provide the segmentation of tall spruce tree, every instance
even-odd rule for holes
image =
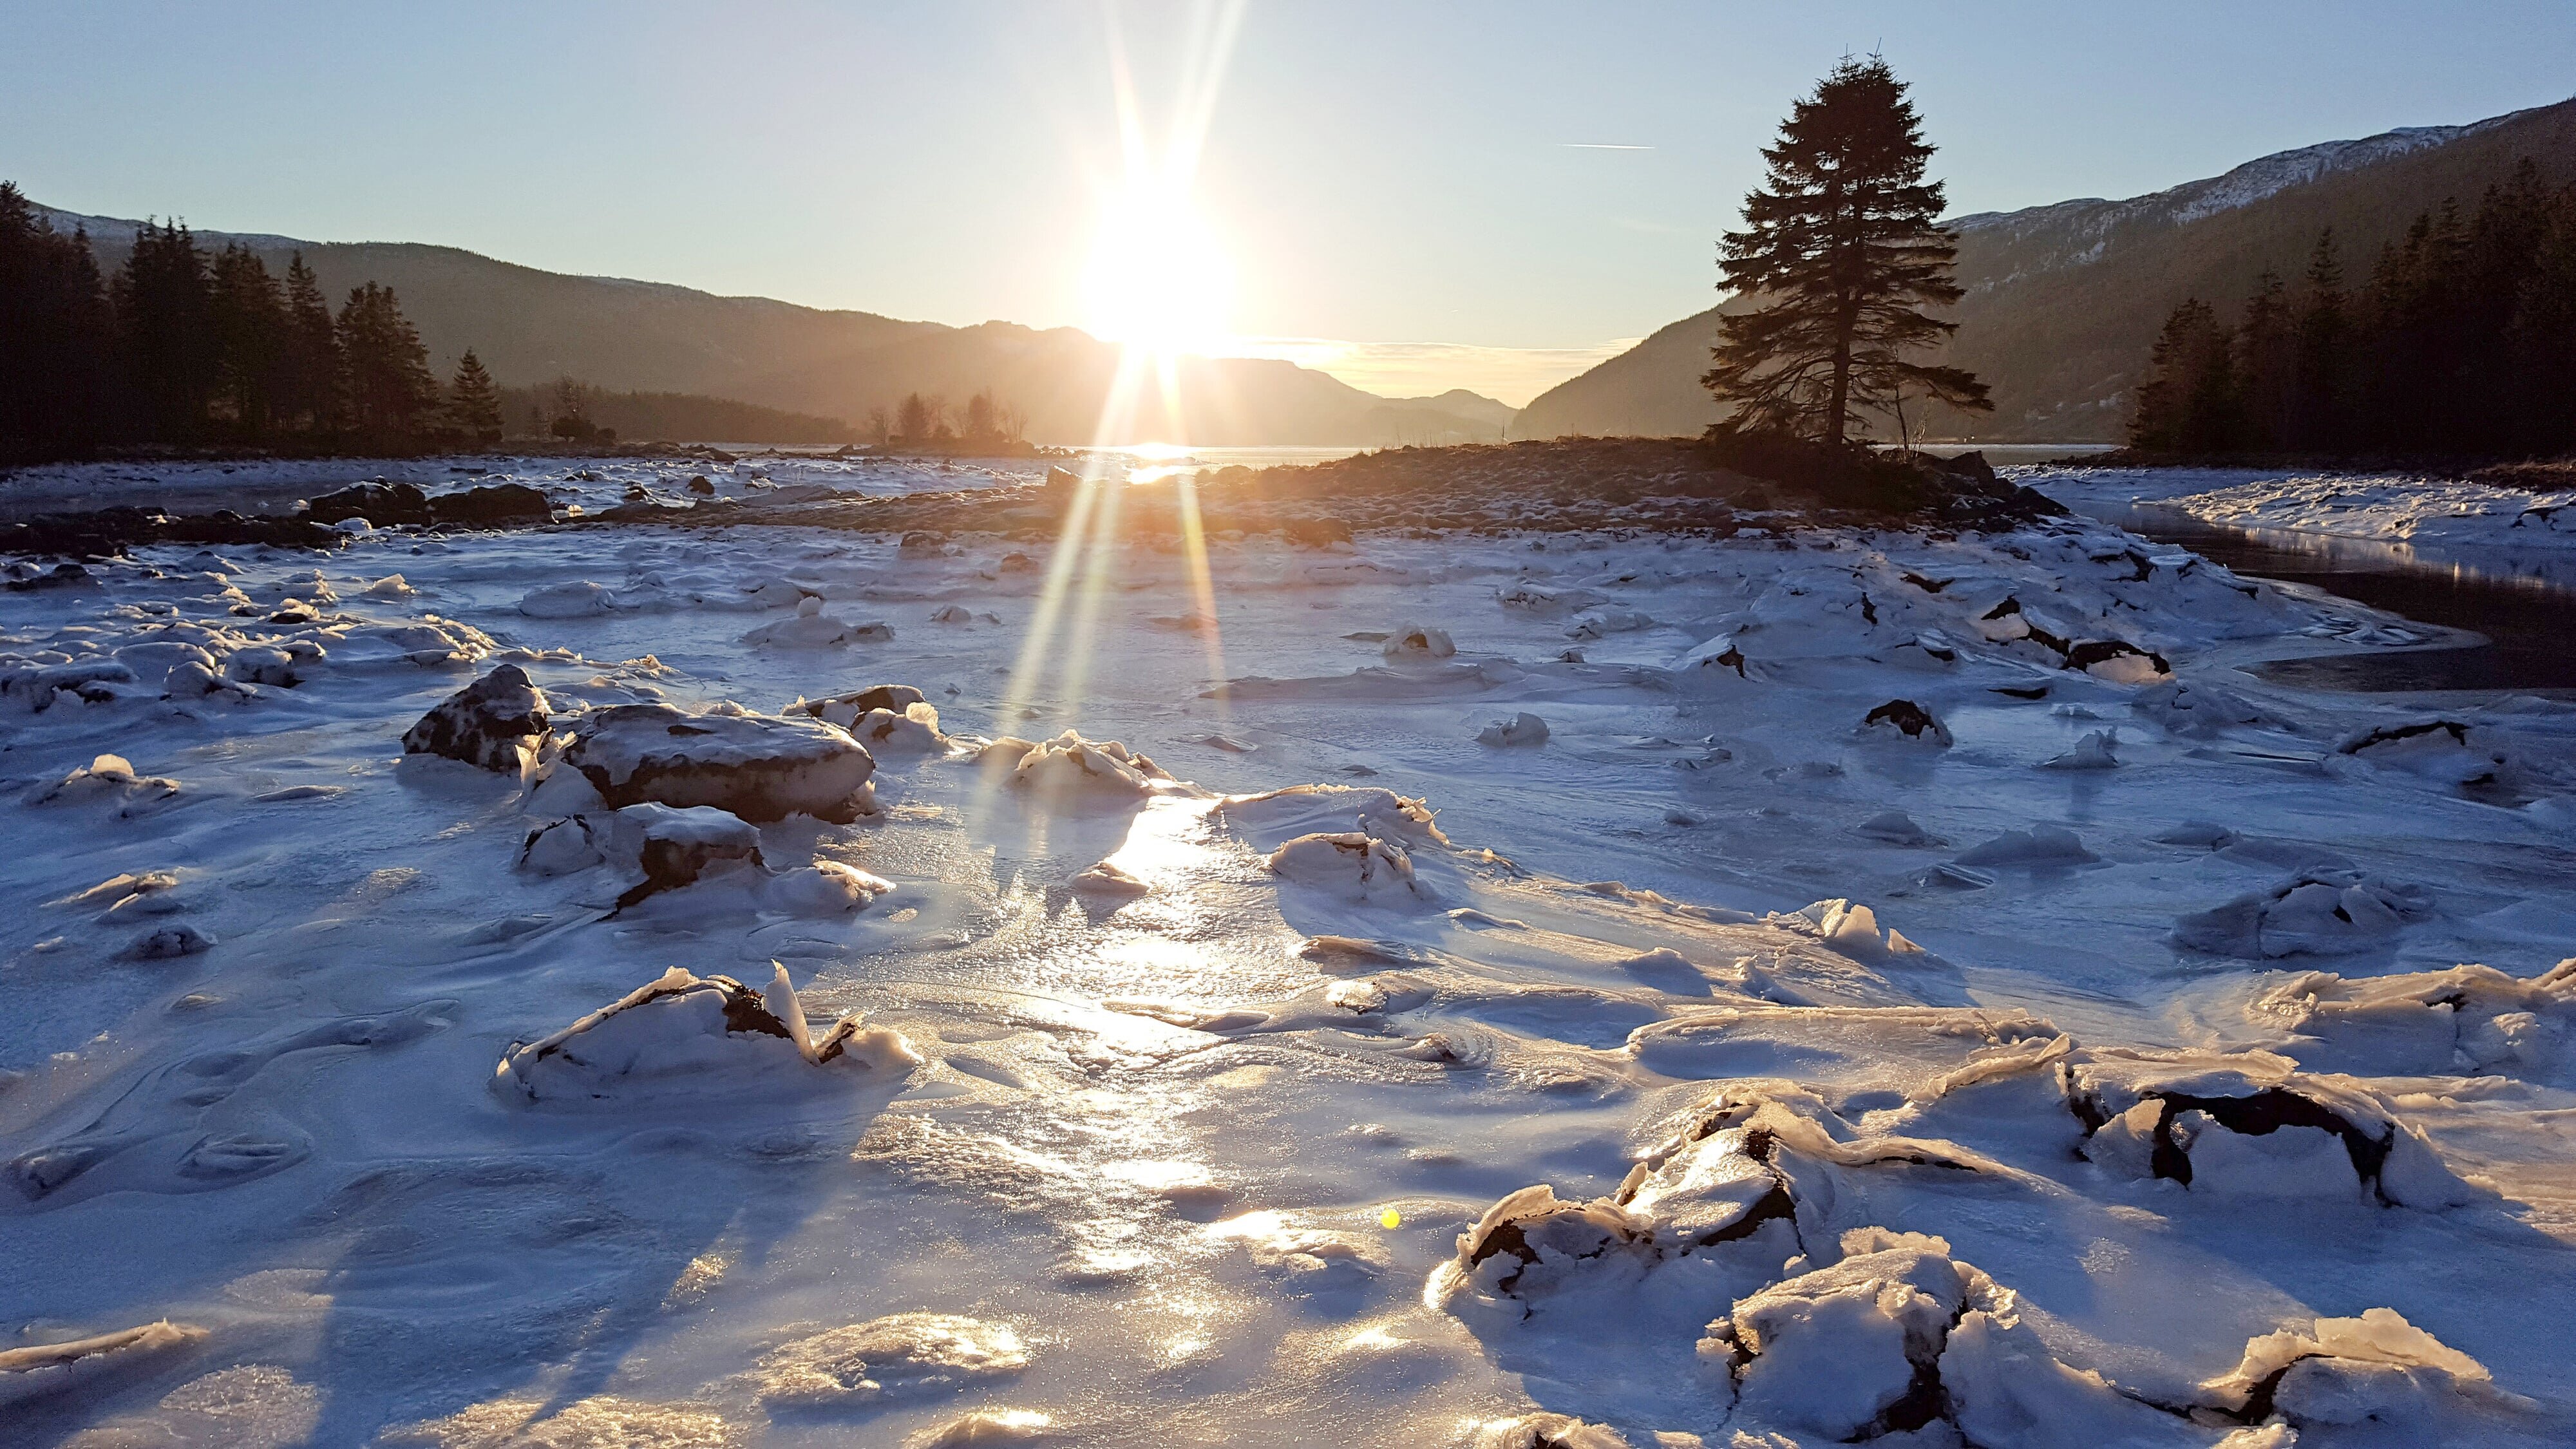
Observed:
[[[53,231],[13,184],[0,181],[0,465],[82,454],[107,438],[109,432],[114,338],[102,280],[86,232],[65,236]]]
[[[130,405],[145,436],[167,442],[191,442],[202,433],[218,367],[218,349],[210,320],[211,290],[206,258],[188,229],[174,222],[147,224],[139,228],[130,254],[115,280],[114,303]]]
[[[1796,106],[1766,151],[1767,183],[1745,200],[1745,227],[1721,242],[1721,269],[1728,288],[1763,301],[1753,311],[1726,317],[1704,384],[1735,412],[1721,427],[1746,432],[1778,432],[1840,443],[1861,423],[1864,411],[1889,409],[1903,393],[1971,410],[1992,410],[1985,385],[1963,369],[1919,364],[1907,356],[1943,341],[1957,326],[1919,309],[1953,303],[1964,294],[1953,280],[1954,238],[1935,224],[1945,205],[1942,185],[1923,180],[1931,148],[1903,85],[1882,59],[1845,60]]]
[[[504,431],[500,393],[489,373],[472,350],[468,348],[460,359],[449,388],[447,406],[450,424],[472,441],[487,445],[498,440]]]
[[[270,432],[284,370],[287,312],[279,287],[259,257],[236,241],[217,254],[210,270],[209,319],[216,345],[216,399],[235,430],[246,440],[260,440]]]
[[[317,434],[329,434],[341,427],[342,367],[336,325],[317,278],[299,251],[292,255],[285,283],[285,324],[278,410],[282,416]]]
[[[337,323],[350,421],[362,438],[379,446],[398,446],[415,438],[438,400],[438,386],[428,368],[426,350],[391,289],[371,282],[351,290]]]

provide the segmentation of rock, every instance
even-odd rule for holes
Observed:
[[[217,944],[216,937],[183,923],[160,928],[134,941],[123,954],[128,960],[170,960],[205,952]]]
[[[619,808],[607,822],[607,855],[642,873],[643,879],[617,898],[621,910],[659,893],[689,885],[716,873],[764,869],[757,830],[739,817],[708,805],[678,808],[647,802]],[[540,842],[532,835],[522,855]]]
[[[763,1043],[781,1055],[790,1050],[816,1067],[842,1060],[870,1068],[905,1071],[922,1060],[900,1034],[883,1027],[865,1028],[856,1014],[843,1017],[819,1039],[811,1035],[800,1003],[781,966],[767,996],[727,976],[700,977],[674,966],[655,981],[539,1042],[516,1046],[504,1055],[493,1079],[494,1089],[532,1101],[611,1097],[623,1090],[678,1079],[695,1091],[708,1071],[764,1064]]]
[[[541,491],[525,485],[507,483],[481,486],[429,499],[433,520],[442,525],[482,526],[551,522],[552,506]]]
[[[801,713],[848,729],[873,711],[901,714],[912,704],[926,702],[921,689],[909,685],[879,684],[855,691],[813,700],[800,699],[781,713]]]
[[[428,754],[460,761],[488,770],[516,773],[522,766],[522,750],[533,748],[549,729],[548,703],[519,666],[503,664],[438,705],[407,730],[402,740],[406,754]]]
[[[1905,738],[1946,748],[1953,742],[1950,732],[1928,709],[1910,700],[1893,699],[1875,708],[1863,720],[1864,733],[1891,731],[1901,733]]]
[[[417,485],[377,480],[360,483],[307,500],[300,513],[314,523],[333,525],[360,518],[376,526],[427,525],[434,517],[428,496]]]
[[[146,1361],[157,1360],[201,1343],[208,1337],[207,1329],[164,1321],[69,1341],[0,1350],[0,1404],[9,1404],[61,1392],[76,1385]]]
[[[1408,625],[1398,629],[1388,636],[1382,646],[1382,654],[1390,660],[1453,658],[1457,651],[1450,635],[1444,630],[1424,626]]]
[[[2080,739],[2075,746],[2044,762],[2042,767],[2059,770],[2103,770],[2117,767],[2119,762],[2113,752],[2117,739],[2116,729],[2089,732]]]
[[[650,802],[676,807],[715,805],[749,821],[768,822],[799,813],[845,824],[875,809],[868,782],[876,767],[868,751],[839,729],[818,720],[715,712],[694,714],[663,704],[618,705],[586,716],[562,759],[586,777],[610,808]]]
[[[712,496],[716,490],[711,481],[705,475],[693,475],[687,482],[687,491],[700,496]]]
[[[595,581],[581,580],[539,586],[528,591],[517,606],[520,613],[532,618],[572,618],[605,614],[615,606],[612,592]]]
[[[1533,747],[1545,744],[1549,737],[1549,730],[1543,719],[1532,713],[1520,712],[1511,720],[1494,722],[1478,733],[1479,743],[1496,747]]]

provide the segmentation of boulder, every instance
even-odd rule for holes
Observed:
[[[548,522],[552,516],[552,505],[541,491],[523,484],[507,483],[479,486],[430,499],[430,508],[435,522],[448,525],[479,526]]]
[[[434,516],[429,498],[417,485],[372,479],[307,500],[301,515],[311,522],[333,526],[356,518],[377,526],[430,524]]]
[[[562,760],[587,778],[611,808],[650,802],[679,808],[713,805],[749,821],[772,822],[795,812],[842,824],[874,811],[869,782],[876,766],[870,753],[841,730],[816,719],[719,712],[692,714],[664,703],[613,706],[586,716]]]
[[[487,770],[514,772],[521,768],[521,750],[545,735],[549,725],[548,703],[520,667],[504,663],[427,712],[402,738],[406,754],[428,754],[461,761]]]

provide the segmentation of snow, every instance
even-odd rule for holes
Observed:
[[[2576,798],[2576,710],[2554,699],[2339,697],[2272,684],[2238,666],[2287,653],[2376,649],[2406,621],[2254,581],[2079,517],[1955,537],[1744,522],[1738,534],[1365,532],[1328,550],[1212,534],[1205,563],[1150,535],[1073,555],[1052,598],[1053,539],[955,530],[913,548],[865,528],[649,522],[468,533],[379,520],[333,552],[157,546],[0,599],[0,1225],[0,1394],[28,1364],[102,1361],[9,1402],[12,1442],[544,1444],[1806,1444],[1888,1416],[1888,1444],[2554,1444],[2576,1435],[2560,1305],[2576,1288],[2568,801]],[[1015,485],[1002,468],[764,458],[751,473],[684,459],[494,467],[587,508],[709,476],[717,498]],[[158,484],[206,506],[269,486],[309,498],[361,480],[325,465],[182,465]],[[973,622],[815,648],[748,647],[745,630],[793,619],[926,619],[953,605]],[[123,463],[7,482],[91,502],[152,483]],[[557,618],[521,610],[532,592],[588,582],[612,605]],[[1540,715],[1544,749],[1490,749],[1479,729]],[[2115,769],[2040,768],[2116,732]],[[65,1348],[167,1320],[151,1347]],[[451,480],[428,463],[384,469],[435,494]]]

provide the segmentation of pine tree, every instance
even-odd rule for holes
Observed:
[[[428,368],[426,351],[411,323],[403,315],[393,290],[371,282],[351,291],[337,322],[351,422],[361,436],[379,445],[394,446],[412,441],[438,400],[438,387]]]
[[[113,333],[100,274],[85,231],[66,237],[53,231],[12,184],[0,181],[0,464],[30,462],[85,453],[107,437]]]
[[[2132,448],[2155,453],[2207,454],[2225,451],[2236,443],[2234,377],[2230,356],[2232,334],[2217,321],[2215,309],[2199,299],[2187,299],[2170,313],[2154,346],[2148,377],[2141,386],[2129,433]]]
[[[2284,280],[2268,268],[2260,276],[2236,334],[2235,371],[2241,387],[2243,445],[2269,450],[2283,446],[2290,431],[2291,399],[2295,389],[2297,346],[2291,307]]]
[[[469,348],[460,359],[449,389],[447,404],[450,423],[477,444],[487,445],[499,441],[504,429],[500,394],[490,375],[473,351]]]
[[[2282,446],[2299,452],[2333,447],[2346,433],[2345,407],[2351,334],[2341,263],[2331,227],[2321,232],[2303,276],[2293,322],[2294,365]]]
[[[316,276],[299,251],[293,254],[287,274],[281,376],[277,409],[280,415],[318,433],[331,433],[342,425],[341,389],[342,367],[336,326]]]
[[[188,229],[172,221],[156,226],[140,226],[130,255],[114,282],[114,307],[130,402],[144,435],[168,442],[192,442],[202,433],[216,380],[218,351],[210,320],[211,290],[206,260]]]
[[[268,435],[283,377],[288,316],[278,285],[258,256],[236,242],[228,245],[214,260],[210,276],[209,321],[216,348],[216,397],[243,437],[256,440]]]
[[[1933,148],[1925,141],[1905,88],[1882,59],[1845,60],[1794,108],[1766,156],[1767,182],[1745,200],[1745,230],[1729,233],[1720,245],[1724,282],[1740,294],[1768,299],[1751,312],[1726,317],[1704,385],[1736,410],[1724,428],[1749,432],[1781,432],[1841,443],[1866,409],[1889,407],[1902,390],[1967,409],[1991,410],[1984,385],[1962,369],[1916,364],[1906,355],[1942,342],[1957,326],[1917,310],[1923,305],[1948,305],[1963,295],[1951,277],[1956,242],[1935,224],[1945,205],[1942,185],[1922,179]]]

